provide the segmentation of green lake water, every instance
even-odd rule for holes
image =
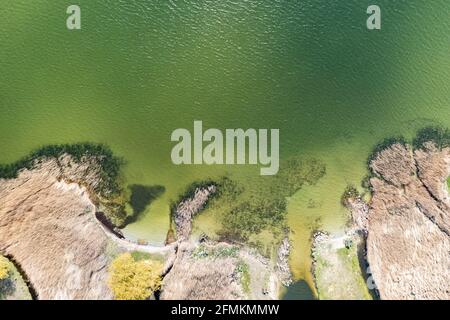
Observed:
[[[312,291],[306,282],[301,280],[293,283],[287,288],[285,293],[282,295],[282,299],[285,300],[312,300],[316,299]]]
[[[338,230],[342,225],[345,213],[340,204],[340,196],[347,183],[358,183],[366,173],[365,162],[373,145],[385,137],[402,134],[410,138],[416,130],[427,125],[450,126],[450,6],[448,0],[348,1],[311,0],[222,1],[77,0],[82,12],[82,31],[66,30],[66,0],[2,0],[0,21],[0,163],[11,162],[44,144],[89,141],[108,144],[116,154],[126,159],[125,173],[128,184],[141,184],[166,190],[147,208],[143,217],[125,229],[126,235],[163,245],[169,222],[169,203],[192,181],[228,172],[238,179],[259,174],[258,168],[235,166],[174,166],[170,160],[170,133],[177,128],[192,128],[194,120],[202,120],[205,127],[224,128],[279,128],[281,157],[315,157],[325,162],[327,172],[317,185],[304,188],[289,199],[288,220],[292,231],[293,249],[291,263],[296,279],[304,279],[311,284],[309,272],[309,238],[311,229],[318,224],[329,230]],[[366,9],[369,4],[378,4],[382,10],[382,31],[366,30]],[[197,222],[197,228],[205,228],[215,222],[205,217]]]

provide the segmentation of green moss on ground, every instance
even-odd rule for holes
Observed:
[[[155,253],[155,254],[139,251],[133,251],[132,250],[131,255],[135,261],[139,261],[148,260],[157,261],[163,263],[165,260],[164,256],[160,254]]]
[[[340,248],[336,248],[330,243],[321,243],[315,250],[314,257],[315,260],[313,273],[319,300],[338,300],[342,299],[361,300],[368,300],[372,299],[362,273],[358,258],[357,245],[354,244],[348,248],[344,247]]]
[[[238,256],[240,250],[238,246],[220,246],[210,247],[206,245],[202,244],[200,244],[192,253],[192,257],[197,259],[208,258],[214,259],[219,258],[226,258],[230,257],[234,258]]]
[[[240,277],[241,285],[243,290],[245,294],[249,294],[251,290],[250,288],[251,280],[249,266],[245,262],[241,261],[237,266],[236,268],[236,272]]]
[[[366,300],[371,300],[372,298],[369,292],[366,281],[365,281],[361,271],[356,245],[352,245],[352,246],[348,248],[344,247],[345,248],[338,249],[338,255],[347,266],[348,270],[350,271],[350,275],[354,280],[356,287],[360,289],[358,291],[362,294],[362,298]]]

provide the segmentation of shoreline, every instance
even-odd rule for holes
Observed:
[[[319,298],[328,296],[332,297],[334,293],[324,293],[322,280],[331,281],[333,274],[342,273],[334,271],[328,277],[320,265],[321,258],[327,260],[339,268],[351,268],[354,272],[358,267],[362,268],[360,277],[366,282],[368,276],[373,277],[379,285],[379,271],[368,273],[363,264],[370,262],[371,250],[380,250],[373,246],[375,215],[369,212],[380,210],[376,203],[380,188],[387,188],[385,194],[397,192],[395,188],[403,187],[408,197],[416,191],[415,204],[411,210],[417,209],[441,231],[448,236],[447,223],[445,219],[450,201],[447,183],[450,172],[450,149],[445,146],[440,148],[433,142],[421,141],[421,146],[410,149],[409,145],[398,139],[389,144],[383,144],[369,159],[369,165],[373,172],[369,186],[373,194],[369,203],[364,202],[363,197],[356,190],[346,189],[343,203],[351,215],[351,224],[340,237],[314,235],[311,250],[313,261],[312,275]],[[213,184],[202,186],[198,185],[180,199],[177,205],[173,207],[173,218],[176,236],[170,244],[163,246],[144,245],[126,238],[101,210],[106,207],[101,203],[94,203],[98,197],[92,190],[99,190],[97,176],[101,171],[95,161],[85,155],[75,162],[69,154],[62,154],[57,158],[52,157],[33,159],[34,167],[17,170],[17,177],[10,179],[0,179],[0,192],[9,197],[8,184],[21,197],[20,190],[31,195],[18,205],[35,207],[34,201],[40,201],[39,194],[49,197],[60,193],[70,197],[75,206],[86,206],[82,215],[91,214],[86,223],[95,222],[102,232],[106,242],[113,243],[118,250],[131,252],[135,251],[164,256],[164,261],[173,260],[165,267],[164,276],[170,275],[179,254],[178,251],[181,244],[192,255],[205,244],[213,251],[225,244],[244,250],[251,250],[244,242],[240,244],[212,241],[205,236],[195,240],[191,239],[192,223],[196,215],[207,207],[208,202],[216,192],[217,185]],[[261,289],[266,296],[281,298],[276,292],[281,293],[281,282],[285,287],[292,283],[290,256],[291,247],[288,237],[284,237],[277,249],[275,262],[266,263],[258,260],[268,267],[260,267],[272,274],[265,280],[258,279],[259,285],[267,282],[268,286]],[[241,284],[234,283],[233,286],[248,286],[245,268],[235,255],[228,257],[229,267],[233,266],[241,268]],[[193,266],[197,263],[191,256],[180,256],[181,261]],[[260,255],[254,250],[250,256],[238,255],[249,261]],[[355,287],[353,293],[360,297],[367,297],[366,293]],[[13,207],[12,211],[21,210],[13,206],[13,201],[6,200],[4,205]],[[4,215],[8,219],[11,211],[4,211],[0,207],[0,215]],[[28,187],[34,183],[36,187],[36,194]],[[436,217],[434,211],[444,212]],[[349,280],[353,285],[360,280]],[[7,230],[4,223],[0,228]],[[227,272],[236,272],[229,268]],[[385,294],[381,289],[381,298]],[[365,251],[368,247],[368,258]]]
[[[351,256],[350,248],[354,248],[352,270],[361,272],[359,278],[365,280],[361,287],[366,287],[374,299],[449,299],[448,291],[445,290],[450,274],[446,267],[449,262],[447,253],[450,247],[450,242],[448,218],[450,214],[450,197],[447,183],[450,172],[450,134],[447,130],[436,128],[425,128],[409,143],[403,139],[388,139],[376,146],[368,161],[371,174],[366,184],[372,194],[367,203],[355,187],[349,185],[343,194],[342,203],[349,211],[349,222],[343,236],[332,235],[321,232],[314,233],[311,252],[313,259],[312,270],[315,286],[319,294],[319,298],[331,299],[342,298],[340,294],[350,285],[344,283],[336,290],[330,288],[339,284],[332,277],[333,273],[348,274],[352,272],[339,272],[335,270],[340,264],[339,259]],[[411,278],[415,279],[413,287],[411,283]],[[347,253],[343,257],[340,251]]]
[[[123,252],[140,252],[161,255],[166,262],[163,273],[165,283],[166,276],[173,279],[173,270],[178,268],[175,259],[180,245],[185,246],[189,241],[193,247],[193,252],[202,246],[202,241],[191,242],[189,238],[192,220],[195,214],[203,209],[211,193],[215,192],[215,187],[208,186],[205,190],[197,188],[191,198],[184,199],[177,207],[178,221],[178,238],[174,243],[161,247],[140,244],[127,240],[104,215],[99,216],[101,206],[95,204],[92,200],[92,195],[86,185],[94,183],[95,175],[89,174],[97,171],[91,167],[92,163],[87,159],[88,166],[84,166],[82,162],[62,168],[60,163],[73,163],[68,154],[63,154],[58,158],[39,159],[31,169],[23,169],[19,171],[16,178],[7,180],[0,180],[0,193],[10,198],[6,202],[6,207],[0,207],[0,216],[9,221],[0,226],[0,249],[3,254],[9,255],[22,264],[24,273],[30,280],[30,284],[36,289],[36,299],[49,299],[64,298],[73,299],[96,298],[94,299],[110,298],[109,290],[105,287],[107,274],[106,270],[109,264],[108,252],[110,245],[114,243],[114,251]],[[235,287],[241,299],[250,294],[264,293],[271,298],[278,296],[273,290],[279,291],[273,274],[269,277],[271,284],[266,288],[248,292],[241,288],[264,285],[266,279],[251,281],[245,268],[259,265],[257,274],[268,272],[272,265],[267,261],[259,260],[256,252],[251,253],[242,245],[235,250],[242,251],[240,258],[229,256],[230,269],[224,270],[232,274],[240,274],[231,285]],[[33,219],[42,219],[44,229],[39,229],[38,224],[26,224],[18,218],[23,207],[37,208],[45,205],[50,202],[52,207],[45,210],[45,215],[32,209]],[[56,283],[71,281],[72,276],[85,278],[84,283],[60,291]],[[57,229],[50,232],[44,231],[50,220],[65,217],[61,221],[76,233],[67,232],[60,223],[56,223]],[[12,238],[7,231],[17,226],[24,230],[29,229],[31,234],[16,234]],[[221,246],[236,247],[230,244],[210,242],[211,250],[221,250]],[[34,260],[46,259],[47,263],[38,265],[41,271],[35,270],[30,257]],[[66,180],[66,177],[87,178],[90,180],[77,183],[72,179]],[[53,246],[48,244],[60,245],[59,250],[51,249],[51,255],[44,253]],[[8,245],[8,241],[13,241],[19,236],[18,247]],[[30,251],[32,242],[39,246],[39,250]],[[95,277],[97,282],[95,289],[89,285],[95,283],[90,277]],[[53,278],[40,279],[44,272]],[[86,259],[82,267],[75,260]],[[61,244],[66,241],[70,241],[70,247]],[[206,260],[212,267],[216,262]],[[191,258],[187,258],[189,263],[196,263]],[[165,286],[166,290],[170,290],[171,284]],[[240,261],[254,261],[248,264]],[[80,168],[86,170],[81,175]],[[190,213],[182,216],[181,212]],[[92,256],[90,251],[97,252]],[[90,268],[100,270],[94,272]],[[19,201],[22,196],[25,201]],[[93,240],[87,241],[88,236]],[[53,261],[47,259],[53,257]]]

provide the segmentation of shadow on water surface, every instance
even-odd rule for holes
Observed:
[[[125,224],[128,224],[136,222],[142,218],[142,214],[148,206],[165,192],[165,187],[159,185],[151,186],[147,186],[135,184],[128,186],[131,192],[131,196],[129,202],[133,210],[133,214],[128,217]]]
[[[316,299],[310,287],[309,286],[305,281],[302,280],[300,281],[295,282],[288,287],[282,298],[284,300],[316,300]]]

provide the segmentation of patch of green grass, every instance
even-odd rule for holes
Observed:
[[[250,285],[251,277],[250,279],[249,265],[242,261],[237,265],[236,270],[236,272],[240,275],[240,279],[241,283],[244,293],[249,294],[250,292]]]
[[[150,260],[155,261],[164,262],[164,257],[161,255],[157,254],[153,254],[145,252],[139,251],[133,251],[132,250],[131,255],[135,261]]]
[[[338,255],[344,262],[348,266],[348,270],[352,273],[352,278],[354,279],[355,283],[359,289],[358,290],[363,296],[364,300],[371,300],[372,298],[369,291],[366,283],[362,274],[357,252],[357,249],[355,245],[350,246],[352,247],[347,248],[345,247],[337,250]]]
[[[223,246],[212,248],[210,248],[202,244],[197,247],[192,253],[192,257],[197,259],[206,258],[210,258],[214,259],[219,258],[227,258],[229,257],[236,258],[239,252],[239,247],[235,246]]]
[[[321,257],[317,257],[316,255],[315,259],[314,268],[314,272],[316,279],[320,279],[321,277],[320,275],[322,271],[323,270],[330,267],[330,263]],[[319,288],[318,289],[319,291]]]
[[[216,250],[215,249],[214,256],[217,257],[236,257],[239,252],[239,248],[235,246],[231,247],[223,247]]]
[[[152,258],[151,254],[144,252],[138,251],[134,251],[130,253],[135,261],[148,260]]]
[[[194,258],[198,259],[205,258],[209,257],[210,255],[209,251],[205,246],[201,245],[200,245],[192,252],[191,257]]]
[[[449,192],[450,190],[450,177],[447,178],[447,184]]]

